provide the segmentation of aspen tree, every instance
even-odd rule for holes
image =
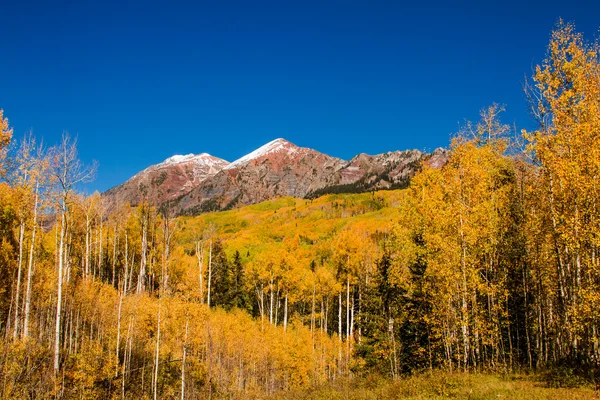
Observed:
[[[16,159],[17,166],[11,173],[11,183],[13,187],[14,199],[17,217],[19,224],[18,257],[17,276],[15,288],[14,326],[13,335],[16,339],[21,325],[19,315],[21,308],[20,300],[24,259],[25,235],[26,227],[31,219],[33,220],[32,233],[32,245],[34,244],[36,232],[39,184],[40,179],[44,179],[40,175],[44,167],[40,149],[37,149],[35,140],[30,132],[22,141],[17,154]],[[31,269],[29,265],[32,261],[32,252],[30,252],[28,265],[26,297],[24,301],[26,307],[27,299],[30,289],[30,277]],[[20,331],[24,336],[24,330]]]
[[[40,187],[49,183],[49,177],[47,176],[48,162],[48,157],[42,145],[38,145],[33,137],[29,136],[23,143],[24,149],[23,153],[25,153],[30,157],[24,157],[25,159],[29,158],[31,161],[31,168],[33,180],[33,196],[34,194],[32,228],[30,242],[30,246],[28,258],[27,277],[24,303],[23,339],[29,337],[29,324],[31,304],[31,296],[35,253],[35,249],[38,220],[38,210],[40,207]]]
[[[58,275],[55,331],[54,344],[54,373],[57,377],[60,365],[60,348],[61,340],[60,336],[61,330],[63,279],[65,260],[65,249],[66,223],[69,198],[75,185],[92,179],[96,170],[96,166],[95,162],[90,166],[84,166],[78,158],[76,145],[77,141],[71,139],[67,133],[64,133],[60,144],[54,147],[50,150],[52,166],[52,173],[58,184],[59,196],[58,207],[61,221],[60,230],[60,240],[58,248],[58,262],[57,275]]]
[[[598,356],[597,335],[598,318],[590,304],[598,304],[598,284],[594,277],[599,269],[597,263],[600,211],[600,192],[597,187],[600,169],[600,46],[598,42],[588,43],[572,24],[560,21],[552,34],[546,59],[535,70],[532,81],[527,87],[531,110],[539,124],[539,129],[524,133],[528,142],[528,153],[539,168],[539,182],[531,186],[537,192],[531,203],[538,213],[534,221],[538,224],[531,233],[546,229],[552,234],[546,243],[532,242],[552,249],[553,259],[545,263],[540,256],[535,264],[534,275],[551,276],[558,284],[558,291],[550,290],[551,282],[541,281],[543,288],[538,293],[540,303],[555,305],[551,310],[537,312],[538,318],[549,322],[548,328],[538,335],[543,342],[550,343],[550,348],[541,349],[545,359],[550,357],[554,359],[572,355],[588,360]]]

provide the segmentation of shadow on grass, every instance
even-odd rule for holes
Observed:
[[[474,400],[497,399],[514,399],[518,400],[544,399],[574,400],[599,398],[590,381],[573,379],[568,373],[563,371],[558,384],[549,385],[546,380],[549,376],[544,373],[533,374],[521,373],[508,374],[496,373],[480,373],[450,372],[439,370],[409,376],[394,380],[377,375],[348,379],[340,379],[325,385],[315,386],[308,389],[292,391],[272,397],[273,399],[310,400],[376,400],[399,399],[465,399]]]

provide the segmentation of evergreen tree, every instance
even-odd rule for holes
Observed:
[[[376,269],[374,275],[365,290],[359,322],[362,332],[362,342],[357,345],[356,354],[364,360],[364,368],[368,371],[389,371],[389,375],[396,376],[399,370],[398,357],[399,344],[396,343],[396,324],[400,310],[398,300],[401,294],[400,289],[394,285],[390,284],[389,275],[392,264],[392,258],[389,250],[386,245],[382,256],[376,263]]]
[[[424,253],[425,249],[425,243],[421,234],[417,233],[412,240],[418,251],[414,262],[409,266],[410,278],[409,286],[400,300],[402,306],[404,317],[400,326],[398,338],[402,345],[402,351],[400,356],[401,369],[405,372],[433,367],[432,340],[427,316],[431,314],[431,295],[425,290],[426,280],[427,261]]]
[[[231,279],[229,262],[226,255],[221,241],[217,240],[213,243],[212,265],[213,271],[212,300],[211,304],[229,309],[231,296],[230,289]]]
[[[229,297],[229,301],[228,308],[235,307],[242,309],[250,310],[250,302],[248,294],[245,287],[245,282],[244,271],[239,251],[236,251],[231,266],[230,280]]]

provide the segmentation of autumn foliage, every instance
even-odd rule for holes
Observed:
[[[585,378],[595,373],[599,357],[600,265],[600,63],[597,43],[587,43],[571,24],[558,23],[545,58],[526,87],[532,113],[539,123],[539,129],[519,135],[501,121],[503,107],[495,104],[482,110],[480,121],[466,124],[450,143],[451,159],[444,168],[424,167],[405,190],[325,196],[314,199],[280,198],[230,211],[177,217],[167,205],[158,209],[146,203],[109,209],[101,195],[83,196],[76,185],[91,178],[95,169],[78,161],[75,142],[65,134],[60,145],[45,150],[29,135],[7,152],[13,132],[0,109],[0,143],[2,179],[0,193],[0,396],[22,398],[259,398],[376,373],[393,379],[421,371],[504,371],[545,369],[568,366]]]

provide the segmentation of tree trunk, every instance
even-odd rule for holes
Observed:
[[[199,268],[199,281],[200,297],[200,301],[202,305],[204,302],[204,296],[203,269],[203,245],[199,240],[196,244],[196,255],[198,260]]]
[[[361,321],[362,311],[362,291],[361,289],[362,285],[359,286],[358,295],[358,343],[362,343],[362,325]]]
[[[155,360],[153,382],[153,400],[157,400],[158,396],[157,391],[157,385],[159,366],[159,353],[160,347],[161,315],[161,309],[160,298],[159,303],[157,321],[157,334],[156,339],[155,356]]]
[[[260,299],[259,297],[260,302],[259,305],[261,316],[261,330],[264,330],[264,317],[265,313],[264,298],[264,287],[262,283],[261,282],[260,295]]]
[[[322,295],[321,295],[320,314],[320,328],[321,332],[324,332],[325,320],[324,301],[324,299]]]
[[[288,312],[288,292],[286,288],[285,302],[284,309],[284,331],[285,333],[287,328]]]
[[[23,220],[20,224],[19,243],[19,250],[18,263],[17,278],[15,300],[14,328],[13,333],[13,338],[16,339],[18,335],[19,321],[19,315],[20,291],[22,271],[23,249],[24,235],[25,227],[25,223]]]
[[[59,249],[58,271],[57,272],[58,276],[57,293],[56,315],[55,330],[54,353],[54,373],[55,377],[58,375],[60,358],[60,340],[61,318],[62,296],[63,282],[64,242],[66,218],[66,194],[63,199],[63,208],[61,214],[61,227]]]
[[[210,241],[209,256],[209,269],[208,284],[207,293],[208,291],[207,297],[207,301],[208,307],[210,307],[211,295],[211,291],[212,271],[212,240]]]
[[[98,275],[100,280],[102,280],[103,276],[103,266],[102,268],[103,260],[103,226],[102,213],[101,211],[99,215],[100,225],[99,233],[99,237],[98,264]],[[99,206],[102,207],[102,205]]]
[[[23,327],[23,338],[27,338],[29,334],[29,321],[31,298],[31,290],[33,275],[33,268],[35,244],[37,225],[38,196],[39,184],[36,180],[34,210],[31,243],[29,253],[27,278],[25,298],[24,320]]]
[[[351,305],[350,310],[351,308],[350,317],[350,326],[349,337],[353,338],[354,333],[353,329],[355,316],[354,303],[354,295],[351,299]]]
[[[142,228],[142,244],[140,268],[139,277],[138,275],[137,294],[141,293],[144,289],[145,276],[146,272],[147,256],[147,249],[148,245],[147,240],[148,220],[146,215],[143,215]]]
[[[125,381],[127,372],[130,368],[130,364],[133,342],[132,330],[133,326],[133,315],[131,315],[129,321],[126,345],[122,368],[122,378],[121,385],[122,399],[125,399]]]
[[[273,272],[271,272],[271,276],[270,285],[269,290],[270,288],[270,303],[269,320],[270,324],[273,324],[273,310],[274,296],[274,292],[273,288],[274,282]]]
[[[349,276],[347,276],[347,284],[346,309],[346,338],[350,338],[350,293]]]
[[[278,312],[280,308],[280,289],[279,284],[278,284],[276,296],[276,300],[275,319],[275,326],[279,325],[278,324]]]
[[[116,377],[118,376],[119,364],[119,352],[120,340],[121,318],[121,314],[123,295],[124,294],[120,293],[119,298],[118,314],[117,325],[117,334],[115,350],[116,355],[115,364],[116,365],[115,376]]]
[[[316,283],[313,283],[312,303],[311,308],[311,332],[312,346],[314,350],[315,345],[314,332],[316,323],[315,316],[315,305],[316,287]]]
[[[117,248],[118,240],[117,229],[117,225],[115,222],[115,225],[113,235],[113,245],[112,266],[112,281],[111,283],[114,287],[116,276],[115,278],[116,270],[116,262]]]
[[[128,279],[129,279],[128,275],[130,274],[129,270],[128,249],[128,233],[129,232],[125,231],[125,247],[124,262],[125,262],[123,290],[123,295],[126,295],[128,290]]]
[[[328,334],[328,318],[329,302],[329,298],[328,294],[325,298],[325,315],[324,319],[325,319],[324,323],[325,327],[325,333]]]
[[[338,339],[339,343],[338,356],[339,368],[338,372],[341,376],[342,360],[342,294],[341,290],[338,294],[338,331],[339,337]]]
[[[89,277],[90,273],[90,221],[89,214],[90,213],[86,212],[86,224],[85,247],[85,264],[84,275],[86,279]]]
[[[168,215],[165,215],[164,230],[164,255],[163,262],[162,281],[162,285],[163,295],[167,292],[168,279],[168,262],[170,255],[170,242],[172,233],[170,229]]]
[[[185,366],[186,362],[187,344],[187,339],[188,331],[189,319],[186,318],[185,334],[184,339],[183,348],[181,376],[181,400],[184,400],[185,396]]]
[[[461,305],[462,310],[461,323],[461,327],[463,338],[463,368],[467,368],[469,352],[470,352],[469,335],[467,322],[468,314],[468,306],[466,297],[467,293],[466,264],[466,254],[467,252],[463,229],[463,218],[461,213],[460,218],[461,257],[461,272],[462,276]]]

